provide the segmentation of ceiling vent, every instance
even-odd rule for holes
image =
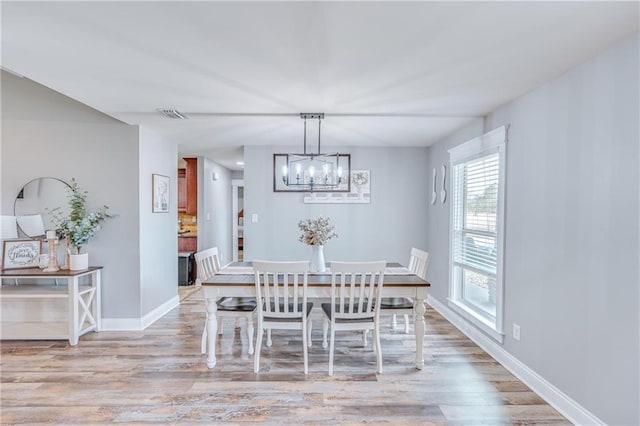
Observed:
[[[164,116],[171,119],[178,119],[182,120],[190,118],[189,117],[175,109],[157,109],[158,112]]]

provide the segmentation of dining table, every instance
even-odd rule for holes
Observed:
[[[256,297],[255,278],[251,262],[233,262],[223,268],[216,274],[201,283],[207,311],[207,317],[205,325],[207,338],[206,342],[207,366],[213,369],[216,365],[217,313],[217,300],[226,297]],[[425,324],[425,301],[430,283],[412,272],[407,268],[398,263],[387,263],[380,297],[399,298],[412,298],[414,312],[413,319],[415,335],[416,350],[415,367],[420,370],[424,367],[423,347]],[[328,266],[326,272],[312,272],[308,274],[307,298],[331,298],[331,274]]]

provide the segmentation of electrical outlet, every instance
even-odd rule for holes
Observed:
[[[257,213],[253,213],[251,216],[251,222],[254,223],[258,223],[258,215]]]
[[[516,324],[513,324],[513,338],[518,341],[520,341],[521,333],[520,326]]]

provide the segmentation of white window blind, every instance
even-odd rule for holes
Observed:
[[[471,161],[454,165],[455,185],[453,196],[454,203],[454,238],[453,255],[455,264],[466,267],[477,272],[491,275],[495,278],[497,261],[496,230],[499,172],[499,155],[495,153]]]

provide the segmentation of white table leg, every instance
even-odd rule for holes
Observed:
[[[96,324],[95,332],[101,331],[101,270],[97,269],[91,276],[92,286],[95,287],[95,295],[93,301],[92,311]]]
[[[206,326],[207,328],[207,364],[208,368],[213,368],[216,364],[216,356],[215,352],[217,333],[217,306],[215,298],[206,298],[206,306],[208,318]]]
[[[70,294],[69,301],[70,305],[69,313],[70,317],[69,330],[69,341],[72,346],[77,345],[79,340],[79,306],[78,277],[74,276],[68,278],[68,290]]]
[[[423,348],[425,325],[424,315],[426,310],[424,304],[424,300],[416,298],[414,301],[414,326],[416,341],[416,369],[422,369],[424,365]]]

